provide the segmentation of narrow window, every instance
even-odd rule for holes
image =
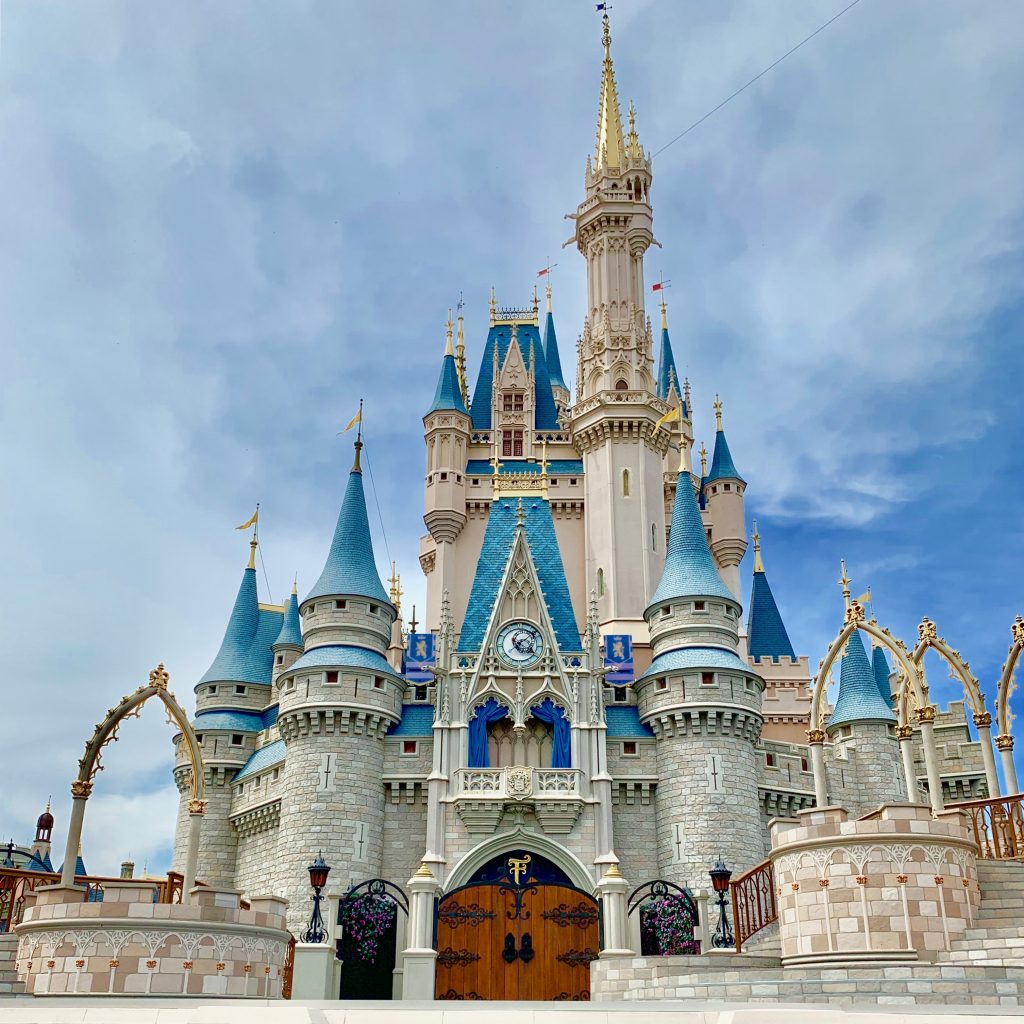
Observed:
[[[414,689],[414,701],[426,702],[427,698],[427,685],[417,685]]]
[[[622,488],[623,496],[628,497],[630,496],[630,473],[628,468],[622,470]]]
[[[605,594],[605,581],[603,568],[599,568],[597,572],[597,587],[598,597],[603,597]]]
[[[766,752],[766,766],[769,768],[777,768],[777,758],[775,753],[770,752]]]
[[[652,551],[656,551],[656,526],[653,522],[651,525],[651,543]]]
[[[622,754],[625,756],[637,756],[637,745],[636,741],[624,741],[622,745]]]
[[[522,430],[515,430],[513,433],[513,457],[523,457],[523,438],[524,434]]]
[[[805,773],[809,772],[809,765],[807,757],[801,757],[801,771]]]
[[[656,686],[658,690],[664,690],[668,688],[668,681],[664,679],[658,679]]]
[[[338,683],[339,679],[339,674],[337,670],[333,671],[326,671],[326,683]]]
[[[277,767],[272,771],[271,781],[277,781],[279,777],[280,771]]]
[[[381,690],[384,686],[384,679],[380,677],[374,677],[374,687]]]
[[[616,380],[615,389],[617,391],[624,391],[628,390],[628,385],[626,381],[622,379]]]
[[[276,657],[276,664],[279,665],[283,664],[283,655],[279,653]]]

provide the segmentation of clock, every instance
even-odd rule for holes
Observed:
[[[512,666],[520,668],[531,666],[539,660],[544,646],[543,639],[537,627],[529,622],[516,621],[504,626],[498,635],[497,648],[502,659]]]

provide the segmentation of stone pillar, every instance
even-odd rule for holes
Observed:
[[[627,898],[630,886],[619,870],[617,862],[609,865],[604,874],[597,884],[598,893],[602,903],[604,948],[599,955],[603,959],[622,957],[634,957],[638,954],[629,948],[629,941],[627,911]]]
[[[87,800],[91,794],[93,786],[92,782],[77,780],[72,783],[71,790],[73,801],[67,836],[67,841],[60,883],[62,887],[74,886],[75,869],[80,845]]]
[[[810,747],[812,772],[814,783],[816,803],[818,807],[824,807],[828,805],[827,775],[824,757],[824,746],[825,735],[824,730],[816,728],[807,731],[809,745]]]
[[[909,725],[899,725],[896,730],[897,738],[899,742],[908,802],[915,803],[920,802],[920,792],[917,782],[914,762],[912,742],[913,736],[913,727]]]
[[[922,746],[925,758],[929,792],[929,798],[933,814],[939,814],[944,808],[942,794],[941,781],[936,754],[934,734],[934,721],[936,710],[935,705],[928,705],[917,709],[915,713],[921,729],[922,737]]]
[[[189,825],[188,840],[182,890],[183,895],[182,902],[191,901],[191,892],[195,884],[203,817],[208,803],[204,800],[190,799],[189,804]]]
[[[407,935],[408,947],[402,952],[403,968],[402,999],[434,1000],[436,952],[432,944],[434,900],[441,887],[427,863],[423,862],[408,883],[410,907]]]
[[[1013,756],[1014,737],[1008,733],[995,737],[996,747],[1000,753],[1007,793],[1005,795],[1015,795],[1019,793],[1019,788]]]
[[[981,746],[989,798],[997,798],[1001,793],[992,745],[991,730],[992,716],[989,712],[975,713],[973,717],[975,726],[978,732],[978,738]]]

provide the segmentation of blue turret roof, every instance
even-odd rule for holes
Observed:
[[[890,669],[884,650],[880,647],[875,647],[872,653],[872,668],[874,677],[880,693],[888,706],[892,707],[892,692],[889,681]]]
[[[303,644],[300,621],[297,594],[293,591],[286,605],[281,629],[273,645],[274,647],[281,646],[293,646],[301,648]]]
[[[392,607],[376,569],[366,507],[361,471],[357,465],[350,473],[331,545],[324,568],[318,580],[304,600],[335,594],[362,596]]]
[[[548,375],[552,387],[558,387],[568,390],[563,377],[552,312],[549,310],[546,315],[544,338],[543,344]]]
[[[79,853],[76,858],[75,873],[75,877],[79,877],[88,875],[88,873],[81,854]],[[58,873],[63,873],[63,861],[61,865],[58,869]]]
[[[683,470],[678,474],[669,542],[664,571],[649,607],[681,597],[696,596],[716,596],[736,601],[719,574],[711,554],[695,496],[690,472]]]
[[[312,668],[329,667],[367,669],[377,673],[399,679],[403,679],[391,666],[384,656],[377,651],[354,645],[333,644],[311,648],[288,669],[290,673]]]
[[[721,478],[743,480],[736,469],[723,429],[717,429],[711,468],[705,482],[712,482]]]
[[[547,360],[537,325],[520,323],[516,325],[517,340],[527,367],[533,354],[535,390],[535,417],[534,428],[542,430],[558,430],[557,409],[555,405],[548,368]],[[473,396],[471,413],[472,425],[475,430],[491,429],[494,362],[495,350],[499,368],[503,365],[511,342],[512,323],[501,323],[490,328],[482,357],[480,370]]]
[[[200,684],[209,682],[224,681],[270,685],[273,659],[271,646],[281,630],[283,615],[280,611],[259,607],[255,568],[246,568],[222,643],[218,653],[210,667],[200,680]]]
[[[781,657],[795,658],[795,653],[764,571],[754,571],[747,627],[749,655],[753,658],[769,657],[776,661]]]
[[[518,499],[500,498],[492,503],[465,617],[460,634],[458,647],[459,651],[477,651],[481,649],[515,537],[517,519]],[[549,503],[543,498],[523,499],[525,534],[560,651],[578,651],[582,649],[578,627],[574,615]]]
[[[673,384],[677,395],[682,396],[682,388],[676,368],[672,347],[667,326],[662,326],[661,341],[657,387],[657,393],[659,398],[666,400]],[[688,417],[688,412],[684,401],[683,406],[683,415]]]
[[[841,663],[839,693],[828,725],[830,729],[835,726],[860,721],[897,721],[890,706],[881,696],[859,632],[855,631],[848,641]]]
[[[440,410],[452,410],[468,415],[468,410],[463,399],[459,383],[455,357],[451,352],[445,352],[433,402],[428,413]]]

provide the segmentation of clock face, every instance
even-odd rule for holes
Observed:
[[[539,659],[543,650],[543,639],[537,627],[527,622],[514,622],[505,626],[499,634],[497,642],[498,651],[506,662],[516,667],[525,667],[535,664]]]

